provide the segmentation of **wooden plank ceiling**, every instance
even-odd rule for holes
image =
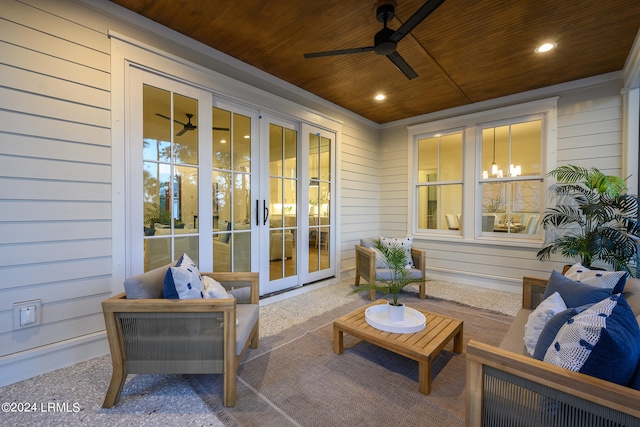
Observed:
[[[383,123],[623,69],[640,24],[640,0],[447,0],[398,44],[397,50],[420,76],[410,81],[386,58],[371,52],[339,56],[305,59],[303,53],[372,46],[374,34],[383,27],[376,19],[373,0],[210,0],[188,1],[162,0],[111,0],[122,6],[378,123]],[[397,0],[396,17],[388,26],[395,30],[421,7],[425,0]],[[533,53],[537,45],[549,41],[557,43],[558,48],[545,54]],[[377,103],[373,98],[378,93],[385,93],[387,99]]]

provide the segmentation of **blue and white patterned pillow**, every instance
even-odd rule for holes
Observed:
[[[576,315],[561,327],[553,343],[545,353],[544,361],[564,368],[596,377],[622,385],[628,385],[634,373],[640,357],[640,329],[631,309],[622,294],[615,294]]]
[[[615,271],[593,270],[583,266],[581,263],[576,263],[565,273],[565,277],[578,282],[601,288],[611,289],[613,294],[619,293],[623,292],[627,277],[627,273],[623,271]]]
[[[169,299],[203,299],[203,282],[198,269],[196,265],[187,254],[183,254],[178,261],[175,266],[170,267],[165,275],[163,287],[164,298]]]
[[[399,247],[403,248],[405,252],[406,266],[409,268],[414,268],[413,260],[411,254],[412,245],[413,241],[413,237],[408,236],[403,238],[390,238],[380,237],[379,239],[382,245],[389,247]]]

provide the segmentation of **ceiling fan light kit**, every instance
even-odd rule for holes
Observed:
[[[409,19],[402,24],[398,30],[393,30],[387,27],[387,23],[393,19],[395,15],[396,2],[393,0],[380,0],[375,4],[376,18],[378,21],[383,23],[384,27],[374,35],[374,46],[311,53],[303,54],[306,59],[328,56],[333,56],[360,53],[373,51],[377,54],[386,56],[409,80],[416,78],[418,75],[397,51],[397,46],[400,41],[442,4],[445,0],[429,0],[422,5]]]
[[[191,118],[195,115],[188,113],[184,113],[188,119],[187,123],[184,123],[175,119],[173,121],[183,126],[183,129],[178,132],[175,136],[181,136],[188,131],[197,129],[197,126],[191,123]],[[212,127],[212,130],[225,131],[229,131],[229,128],[217,127]],[[161,114],[156,113],[156,115],[165,119],[171,120],[171,118]]]

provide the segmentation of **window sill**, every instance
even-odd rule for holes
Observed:
[[[417,233],[413,235],[414,242],[419,241],[431,242],[436,241],[454,243],[459,243],[473,245],[479,245],[488,246],[486,245],[511,247],[530,248],[539,250],[542,246],[544,242],[542,238],[537,239],[511,238],[485,235],[476,237],[466,237],[460,234],[438,233]]]

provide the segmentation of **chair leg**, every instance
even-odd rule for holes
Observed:
[[[354,286],[359,286],[360,282],[360,276],[358,272],[356,272],[354,284],[356,285]]]
[[[255,331],[252,337],[251,336],[250,347],[254,349],[258,348],[259,342],[259,323],[257,323],[255,329]]]
[[[117,367],[114,365],[111,379],[102,407],[105,408],[109,408],[115,405],[119,399],[122,390],[127,376],[121,366]]]
[[[425,299],[426,297],[426,287],[425,283],[421,283],[419,286],[419,298],[421,299]]]
[[[373,301],[375,300],[376,296],[376,291],[374,289],[370,289],[370,300]]]
[[[223,399],[223,405],[227,407],[231,407],[235,406],[236,402],[237,394],[236,386],[237,382],[235,369],[234,372],[225,373],[223,381],[224,382]]]

